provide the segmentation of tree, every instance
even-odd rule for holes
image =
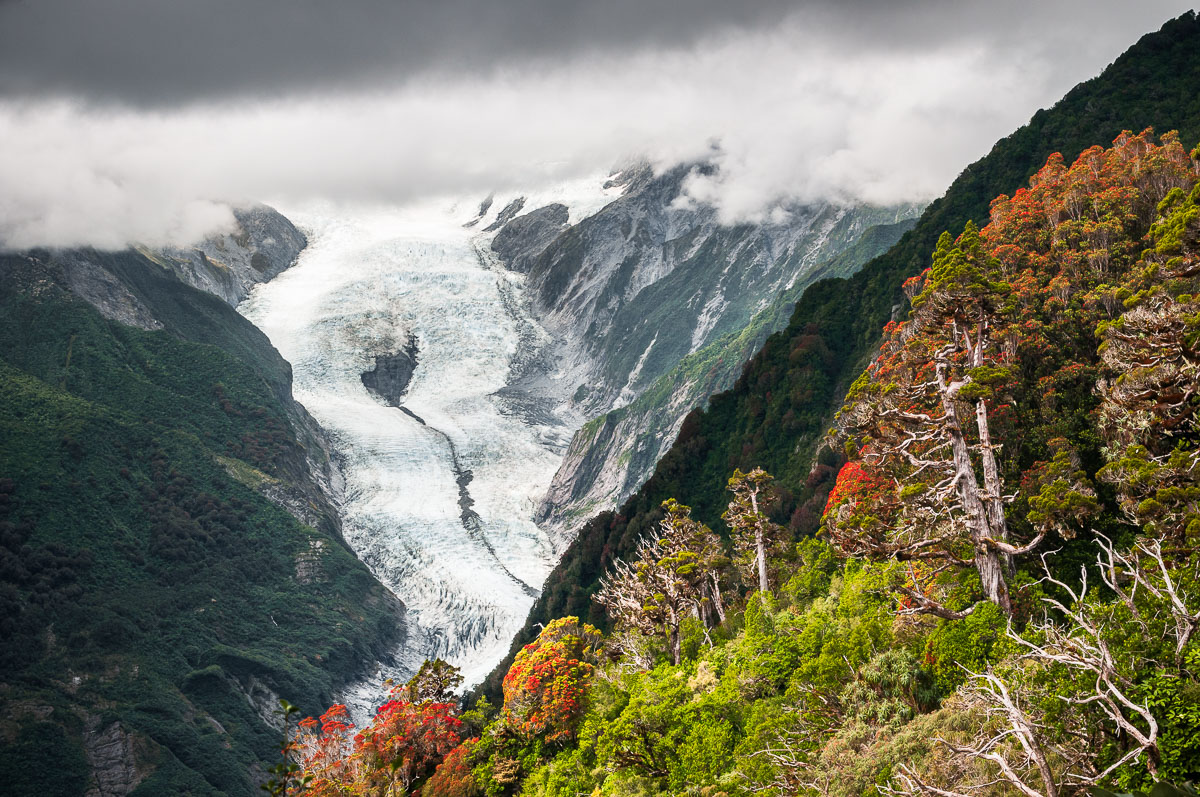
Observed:
[[[978,229],[969,223],[957,241],[944,234],[937,245],[932,270],[905,285],[913,307],[909,322],[890,326],[880,357],[851,389],[839,417],[839,433],[861,440],[860,467],[881,485],[879,507],[884,516],[870,516],[868,534],[859,534],[855,515],[837,509],[827,517],[831,535],[843,551],[935,563],[939,570],[955,565],[976,567],[986,597],[1011,614],[1006,575],[1012,568],[1011,555],[1033,549],[1041,535],[1025,546],[1010,545],[1005,510],[1007,499],[1001,481],[989,409],[1011,374],[995,335],[1003,325],[1001,305],[1007,291],[997,262],[985,256]],[[918,587],[900,587],[921,609],[947,617],[962,617],[965,613],[948,610]]]
[[[424,662],[418,671],[406,684],[408,699],[416,703],[437,702],[441,703],[452,702],[454,693],[463,682],[463,678],[459,669],[440,659],[432,659]]]
[[[659,543],[666,561],[685,563],[675,568],[676,574],[695,584],[700,599],[696,602],[697,611],[707,628],[713,625],[710,613],[715,613],[718,622],[723,623],[726,618],[723,593],[730,562],[720,539],[710,528],[691,517],[691,508],[673,499],[669,499],[662,504],[665,516],[660,525]]]
[[[1145,672],[1158,666],[1151,652],[1127,643],[1129,638],[1164,639],[1180,661],[1200,621],[1200,607],[1181,587],[1158,541],[1141,540],[1127,553],[1118,552],[1108,539],[1100,536],[1097,566],[1106,587],[1116,596],[1113,602],[1100,601],[1088,594],[1087,569],[1082,569],[1079,588],[1054,577],[1043,559],[1045,578],[1069,599],[1044,598],[1051,612],[1020,635],[1010,625],[1007,636],[1020,652],[1017,658],[1001,667],[973,675],[962,695],[967,706],[983,717],[971,742],[937,740],[963,761],[982,760],[992,764],[991,776],[1030,797],[1056,797],[1101,784],[1123,767],[1140,758],[1153,779],[1159,780],[1161,723],[1140,682]],[[993,782],[940,784],[930,782],[910,766],[902,765],[892,786],[893,793],[964,797],[984,793]]]
[[[445,755],[459,745],[462,723],[455,715],[457,707],[452,703],[426,702],[419,704],[407,700],[407,687],[398,687],[392,691],[393,698],[382,705],[368,727],[357,733],[344,704],[334,704],[318,720],[310,717],[300,723],[302,733],[297,744],[303,752],[303,771],[308,786],[302,793],[308,797],[330,797],[347,794],[377,794],[393,796],[409,794],[419,780],[429,774]]]
[[[475,778],[471,764],[471,757],[474,746],[478,739],[471,739],[464,742],[447,754],[422,789],[422,797],[480,797],[484,793]]]
[[[576,722],[584,711],[586,691],[597,661],[601,636],[598,630],[574,617],[557,619],[544,628],[536,640],[519,651],[503,680],[504,702],[502,716],[505,727],[521,738],[539,738],[547,743],[565,742],[573,736]]]
[[[1171,133],[1156,145],[1149,129],[1138,136],[1123,133],[1108,150],[1093,146],[1068,167],[1053,155],[1026,188],[992,202],[991,223],[981,231],[969,223],[956,241],[943,234],[928,271],[904,284],[913,308],[907,321],[888,324],[879,355],[850,390],[832,437],[842,439],[856,476],[853,495],[827,507],[825,526],[843,554],[903,562],[909,583],[895,587],[909,603],[905,610],[959,619],[974,608],[948,608],[937,590],[956,572],[972,567],[979,575],[983,597],[1012,615],[1008,584],[1016,557],[1033,551],[1049,533],[1069,538],[1098,507],[1076,448],[1096,445],[1078,421],[1056,412],[1060,389],[1077,391],[1090,387],[1084,377],[1096,358],[1093,331],[1134,297],[1119,283],[1138,258],[1139,244],[1163,199],[1195,183],[1195,166]],[[1009,508],[1018,498],[1031,509],[1025,518],[1008,518]],[[1012,528],[1028,528],[1032,538],[1011,541]]]
[[[1200,354],[1197,346],[1200,330],[1200,234],[1200,182],[1188,192],[1176,186],[1160,204],[1161,218],[1151,227],[1150,243],[1131,279],[1122,288],[1126,312],[1101,327],[1102,361],[1107,375],[1097,387],[1102,400],[1099,426],[1109,451],[1109,463],[1098,476],[1115,486],[1126,517],[1154,536],[1194,545],[1200,543]]]
[[[303,753],[303,770],[308,779],[307,787],[302,793],[308,797],[323,797],[342,794],[346,786],[357,781],[362,773],[361,760],[357,753],[353,724],[345,704],[333,704],[318,720],[310,717],[300,721],[301,734],[298,743]]]
[[[604,577],[595,600],[606,609],[619,628],[636,631],[645,636],[662,636],[666,641],[674,663],[678,665],[681,659],[680,628],[683,619],[693,613],[702,617],[711,606],[723,620],[724,612],[720,589],[720,574],[727,562],[718,538],[707,527],[690,518],[690,508],[671,499],[663,503],[665,516],[657,532],[639,543],[635,562],[618,561],[610,573]]]
[[[768,550],[778,543],[783,536],[784,529],[770,521],[762,510],[760,503],[765,503],[773,478],[761,468],[755,468],[746,474],[736,468],[728,483],[728,489],[734,496],[723,516],[733,533],[736,549],[741,555],[741,560],[749,562],[756,573],[759,591],[764,593],[769,592],[767,565]]]
[[[452,703],[430,703],[418,704],[402,699],[389,701],[380,707],[371,725],[356,738],[357,747],[356,756],[361,760],[362,773],[359,777],[375,794],[409,794],[413,786],[432,771],[445,755],[459,745],[462,722],[455,716],[457,706]]]

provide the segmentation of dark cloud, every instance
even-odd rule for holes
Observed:
[[[402,86],[417,77],[483,75],[511,66],[555,70],[563,61],[624,52],[688,48],[748,31],[773,29],[789,18],[850,48],[919,49],[950,41],[979,41],[1002,47],[1023,41],[1057,43],[1088,36],[1099,46],[1127,41],[1188,7],[1180,0],[1064,2],[1033,0],[979,3],[943,0],[0,0],[0,96],[69,96],[141,106],[166,106],[210,99]]]
[[[458,73],[488,71],[513,61],[542,60],[548,69],[556,59],[586,55],[597,50],[685,46],[715,32],[774,25],[798,5],[788,0],[399,0],[23,0],[0,4],[0,93],[11,96],[55,93],[139,104],[166,104],[225,96],[395,84],[429,72]]]

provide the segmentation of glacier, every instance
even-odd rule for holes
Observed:
[[[543,582],[568,542],[538,528],[532,517],[581,421],[552,395],[526,396],[514,382],[527,378],[550,338],[527,308],[523,277],[498,265],[487,246],[490,236],[471,225],[480,205],[463,200],[399,207],[343,207],[327,204],[283,210],[310,238],[295,267],[254,289],[238,310],[263,331],[293,368],[294,396],[324,428],[340,457],[345,483],[340,508],[346,542],[407,607],[408,641],[393,661],[344,697],[360,715],[383,699],[380,680],[407,678],[425,658],[441,657],[461,668],[467,685],[480,681],[505,656]],[[398,408],[369,392],[360,377],[379,357],[401,350],[416,340],[418,363]],[[590,213],[613,197],[596,179],[563,186],[536,198],[570,204],[573,215]],[[492,213],[507,203],[491,202]]]

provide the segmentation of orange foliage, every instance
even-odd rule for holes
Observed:
[[[575,617],[557,619],[544,629],[536,640],[519,651],[503,681],[504,702],[503,717],[508,726],[522,736],[537,736],[549,743],[566,740],[573,735],[575,722],[583,712],[586,689],[594,669],[595,651],[600,639],[598,630],[581,622]]]
[[[471,753],[478,739],[472,739],[463,743],[447,754],[434,773],[426,783],[422,791],[423,797],[476,797],[483,793],[473,775],[470,759]]]
[[[416,783],[431,772],[447,753],[456,748],[462,723],[455,715],[456,705],[452,703],[412,703],[405,699],[392,699],[379,708],[370,726],[356,734],[344,705],[334,705],[318,720],[311,718],[302,721],[299,743],[304,755],[303,766],[305,775],[312,776],[304,797],[332,797],[336,795],[408,795]],[[392,694],[403,698],[406,689],[399,686]]]
[[[844,464],[837,476],[835,484],[829,495],[823,514],[826,515],[831,511],[847,501],[854,502],[861,496],[877,489],[880,485],[878,478],[869,474],[859,461],[851,461]]]

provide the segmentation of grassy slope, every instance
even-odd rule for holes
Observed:
[[[398,632],[395,603],[329,529],[307,527],[254,492],[256,481],[294,482],[303,472],[303,453],[288,422],[290,370],[261,334],[221,301],[180,284],[139,255],[94,255],[144,300],[169,331],[147,332],[105,320],[95,310],[54,284],[54,265],[7,257],[0,261],[0,622],[5,641],[0,657],[0,733],[6,742],[0,755],[0,778],[21,793],[83,794],[88,773],[80,741],[89,725],[101,732],[117,721],[130,736],[138,768],[147,775],[138,793],[257,794],[252,778],[259,762],[275,756],[276,735],[260,721],[243,692],[257,681],[316,712],[331,701],[333,690],[371,657],[384,655]],[[314,579],[297,580],[297,556],[314,560]]]
[[[1019,187],[1056,151],[1069,161],[1089,145],[1106,145],[1124,129],[1178,130],[1187,144],[1200,138],[1200,22],[1191,11],[1141,39],[1097,77],[1074,88],[1050,110],[1039,110],[1025,126],[996,143],[989,154],[964,170],[941,199],[934,202],[898,244],[848,279],[827,279],[810,286],[797,304],[787,329],[770,337],[731,390],[714,397],[706,410],[694,412],[649,481],[616,513],[604,513],[587,523],[554,572],[513,645],[514,652],[534,637],[537,625],[568,614],[602,621],[590,598],[610,562],[632,551],[641,535],[659,521],[658,505],[669,496],[689,496],[699,518],[717,527],[726,497],[722,488],[732,469],[760,466],[775,474],[792,494],[780,512],[798,534],[811,533],[819,516],[820,495],[830,487],[822,469],[812,474],[816,446],[850,382],[857,376],[878,344],[880,330],[902,302],[901,282],[924,268],[942,230],[960,230],[968,219],[986,222],[991,199]],[[498,695],[499,680],[510,662],[504,661],[479,691]]]

